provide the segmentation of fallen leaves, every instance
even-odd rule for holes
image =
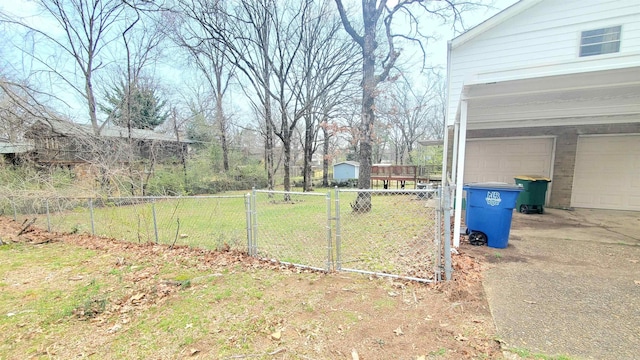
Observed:
[[[132,303],[138,303],[145,297],[145,293],[139,293],[134,295],[133,295],[130,299]]]
[[[352,360],[358,360],[360,359],[359,356],[358,352],[354,349],[352,349],[352,353],[351,354],[352,356]]]
[[[282,331],[281,330],[277,330],[270,335],[273,340],[277,340],[277,341],[281,340],[282,335]]]
[[[306,354],[307,358],[338,358],[347,359],[402,358],[424,360],[439,352],[438,347],[445,347],[458,354],[468,354],[479,340],[487,342],[486,350],[475,352],[492,355],[499,347],[476,333],[475,327],[468,333],[459,326],[461,322],[491,323],[483,320],[473,321],[474,314],[467,310],[467,303],[476,300],[467,296],[470,283],[452,282],[446,289],[450,291],[456,286],[464,286],[467,292],[456,301],[465,304],[466,313],[463,320],[458,316],[459,305],[454,312],[447,313],[450,303],[435,286],[384,280],[372,276],[373,283],[361,283],[342,273],[325,275],[335,283],[326,287],[326,298],[314,304],[314,312],[292,313],[300,307],[292,305],[284,309],[291,318],[291,323],[268,318],[265,324],[259,323],[251,337],[229,331],[228,318],[220,313],[225,301],[206,310],[219,315],[207,339],[181,348],[180,355],[186,358],[215,358],[215,352],[209,347],[209,338],[227,339],[234,348],[234,358],[262,357],[286,351],[284,348],[265,354],[265,349],[256,346],[253,353],[241,354],[244,344],[255,340],[258,345],[273,348],[286,345],[290,354]],[[107,301],[105,312],[80,324],[91,324],[97,331],[96,336],[109,337],[118,336],[135,328],[140,318],[150,307],[185,296],[195,296],[204,288],[215,286],[245,271],[262,278],[255,283],[265,284],[271,276],[254,269],[270,269],[281,272],[286,282],[288,274],[311,273],[270,261],[264,261],[231,251],[223,253],[177,246],[170,249],[165,245],[128,243],[110,239],[76,234],[72,236],[60,235],[60,241],[97,250],[109,268],[100,273],[109,280],[115,279],[110,270],[119,278],[118,284],[100,288]],[[204,271],[205,275],[190,278],[192,287],[184,291],[183,282],[174,280],[183,267]],[[200,323],[173,324],[171,329],[184,334],[198,333]],[[459,263],[473,279],[477,264],[459,254]],[[75,281],[71,276],[82,275],[87,281],[95,274],[75,271],[61,274],[58,280]],[[289,298],[302,294],[284,286],[281,297],[275,299]],[[261,318],[264,306],[257,306],[254,313],[243,314],[239,317],[254,315],[251,320]],[[317,317],[317,327],[308,325],[309,316],[326,315],[327,320]],[[400,318],[396,309],[410,310],[412,315]],[[386,304],[382,310],[371,306],[373,300]],[[265,299],[270,299],[269,290],[261,288]],[[173,267],[170,273],[162,267],[168,263]],[[298,281],[307,277],[293,275]],[[308,282],[300,281],[301,287],[306,287]],[[37,234],[30,231],[29,236],[35,238]],[[318,283],[323,283],[322,278],[314,279]],[[375,336],[373,347],[369,341]],[[458,332],[468,336],[468,341]],[[372,328],[379,333],[371,334]]]

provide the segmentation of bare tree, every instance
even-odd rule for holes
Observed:
[[[114,54],[118,53],[117,41],[122,34],[122,30],[127,26],[125,13],[133,9],[156,6],[144,0],[123,1],[119,0],[34,0],[41,11],[41,16],[53,20],[54,28],[47,28],[4,15],[0,19],[4,23],[17,25],[26,30],[28,35],[25,39],[31,38],[34,43],[47,42],[48,46],[39,45],[37,49],[46,49],[50,52],[35,51],[27,46],[19,47],[23,54],[34,61],[35,70],[47,76],[47,79],[57,79],[83,99],[87,107],[87,112],[94,134],[99,135],[106,122],[100,122],[97,112],[96,75],[114,60]]]
[[[55,51],[59,51],[60,55],[67,56],[75,62],[76,68],[64,68],[65,62],[53,63],[42,54],[30,53],[25,49],[25,54],[32,57],[46,73],[58,78],[85,99],[88,113],[94,133],[98,135],[101,130],[97,115],[97,104],[94,86],[94,73],[102,69],[107,61],[103,56],[109,51],[105,50],[120,34],[111,30],[117,26],[125,9],[124,3],[119,0],[93,1],[89,0],[36,0],[37,4],[46,15],[54,20],[59,29],[49,29],[39,28],[32,25],[5,17],[1,21],[19,25],[27,29],[34,38],[34,42],[43,40],[49,43]],[[82,82],[76,81],[75,74],[76,69],[82,76]]]
[[[273,116],[271,87],[273,72],[271,64],[272,49],[271,45],[274,35],[272,17],[276,2],[271,0],[250,1],[246,0],[235,3],[235,7],[219,1],[199,0],[180,0],[178,3],[181,10],[186,17],[200,25],[201,35],[192,41],[208,42],[222,52],[226,58],[239,72],[250,85],[241,89],[255,96],[260,109],[257,113],[262,114],[267,129],[264,133],[265,147],[265,166],[267,174],[269,188],[273,189],[275,183],[274,178],[274,145]],[[222,13],[226,21],[218,21]]]
[[[53,110],[40,101],[42,93],[27,83],[14,81],[6,77],[0,76],[0,138],[11,143],[19,142],[24,140],[24,134],[27,129],[38,120],[44,120],[57,117],[59,116]]]
[[[382,100],[378,108],[381,119],[387,124],[389,136],[395,147],[395,163],[404,164],[405,155],[408,155],[408,163],[413,164],[412,153],[418,140],[420,139],[437,137],[442,131],[444,119],[441,112],[444,86],[440,76],[436,74],[416,78],[412,81],[404,77],[388,85],[380,99]]]
[[[225,57],[226,47],[224,43],[217,43],[207,35],[202,23],[188,18],[167,33],[179,46],[187,51],[189,55],[189,63],[193,63],[199,73],[203,75],[215,102],[215,122],[217,126],[223,158],[223,171],[229,171],[229,141],[230,123],[225,113],[223,103],[225,95],[234,76],[234,68]],[[210,12],[209,21],[213,22],[213,28],[223,29],[227,21],[221,3],[217,0],[210,3],[207,8]]]
[[[418,16],[411,11],[420,12],[426,16],[420,17],[421,21],[428,21],[430,15],[434,15],[445,21],[453,18],[454,23],[459,19],[460,11],[468,2],[457,2],[453,0],[447,0],[435,2],[426,2],[414,0],[403,0],[395,2],[384,0],[362,0],[361,15],[357,16],[347,12],[341,0],[335,0],[344,28],[354,41],[360,48],[362,55],[362,104],[360,128],[360,140],[359,157],[360,165],[358,187],[362,189],[368,189],[370,185],[372,158],[372,150],[374,139],[373,131],[375,123],[375,101],[380,83],[386,80],[400,55],[400,49],[396,47],[396,41],[400,39],[413,41],[420,45],[420,40],[423,36],[419,27]],[[353,206],[355,212],[368,212],[371,208],[371,199],[369,193],[361,192]],[[409,30],[404,32],[395,32],[393,25],[394,18],[400,18],[409,24]],[[385,46],[380,47],[378,39],[382,35]]]
[[[302,47],[303,47],[301,66],[296,82],[304,85],[296,88],[300,101],[306,109],[303,114],[304,121],[303,150],[304,155],[303,172],[303,191],[310,191],[312,180],[312,158],[319,145],[318,138],[321,128],[325,136],[329,136],[329,121],[334,112],[345,99],[345,96],[352,95],[350,88],[357,73],[355,64],[359,61],[357,52],[348,39],[341,36],[339,18],[329,12],[329,2],[321,2],[318,7],[312,9],[312,17],[304,24],[305,28]],[[326,175],[323,183],[327,184]]]
[[[224,9],[225,22],[218,22],[210,3],[202,0],[182,0],[183,10],[190,18],[200,23],[203,35],[200,41],[209,41],[220,50],[238,70],[244,80],[252,86],[242,88],[250,98],[254,97],[261,110],[257,112],[263,115],[267,172],[273,188],[274,154],[274,136],[282,142],[284,177],[283,181],[285,190],[290,190],[291,184],[292,148],[297,124],[304,116],[309,114],[316,100],[334,86],[342,74],[326,64],[318,65],[321,56],[333,56],[344,64],[348,59],[326,51],[319,51],[323,46],[328,47],[319,36],[326,36],[330,39],[336,37],[336,26],[329,31],[316,27],[325,20],[326,10],[309,0],[300,2],[267,0],[257,1],[242,0],[235,7]],[[307,85],[311,83],[315,83],[312,91]],[[324,67],[324,71],[318,71],[319,66]],[[223,9],[215,8],[218,13]]]

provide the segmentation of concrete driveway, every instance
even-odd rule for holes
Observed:
[[[510,347],[551,355],[564,355],[577,359],[640,359],[640,212],[630,212],[581,209],[573,211],[548,209],[543,215],[514,213],[509,246],[505,249],[472,246],[467,243],[460,250],[485,259],[490,265],[484,280],[484,285],[499,337]]]

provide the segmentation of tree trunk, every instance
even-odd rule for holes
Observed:
[[[323,187],[328,187],[329,185],[328,177],[329,163],[329,134],[328,130],[324,127],[323,128],[323,134],[324,138],[323,147]]]
[[[360,165],[359,170],[358,189],[369,189],[371,185],[371,174],[372,160],[373,128],[375,120],[374,105],[374,99],[376,86],[375,69],[375,27],[368,23],[367,18],[365,13],[365,27],[363,54],[362,117],[360,127],[360,134],[359,161]],[[370,211],[372,207],[371,200],[371,194],[368,192],[359,192],[355,203],[352,204],[353,211],[362,213]]]
[[[87,100],[88,104],[89,116],[94,134],[94,135],[99,136],[101,131],[101,127],[98,123],[96,111],[96,102],[91,79],[91,74],[86,75],[86,81],[85,85]]]
[[[270,95],[270,79],[271,75],[269,65],[269,56],[267,47],[262,47],[262,78],[264,81],[263,89],[264,93],[262,98],[264,103],[265,111],[265,125],[266,129],[265,140],[265,163],[267,170],[267,174],[268,190],[274,190],[275,185],[274,172],[274,133]],[[261,26],[260,33],[261,41],[268,43],[270,33],[268,24],[266,23]]]
[[[287,192],[291,191],[290,177],[291,159],[291,139],[288,128],[285,126],[282,138],[283,145],[284,165],[284,177],[283,181],[284,191]],[[284,201],[290,201],[290,195],[285,193],[284,197]]]
[[[304,152],[304,156],[303,175],[304,179],[303,184],[303,191],[307,192],[312,190],[313,185],[312,182],[312,162],[314,143],[314,116],[309,114],[305,118],[305,131]]]
[[[274,173],[274,145],[273,128],[270,120],[267,120],[266,126],[265,143],[265,164],[267,172],[268,188],[269,190],[273,190],[275,186]],[[270,119],[271,115],[271,107],[268,102],[265,106],[266,119]]]
[[[225,172],[229,171],[228,149],[227,134],[227,130],[226,121],[222,107],[222,95],[221,89],[218,89],[218,93],[216,95],[216,116],[218,123],[220,132],[220,136],[221,146],[223,154],[223,168]],[[218,86],[220,86],[219,81],[218,82]]]

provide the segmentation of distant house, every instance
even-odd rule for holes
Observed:
[[[334,180],[339,181],[343,181],[351,179],[358,179],[359,175],[359,168],[360,166],[358,162],[352,161],[346,161],[338,163],[333,165],[333,176]]]
[[[192,142],[186,139],[179,139],[174,135],[158,133],[150,130],[134,129],[130,131],[126,128],[115,126],[105,126],[99,136],[95,136],[91,127],[61,120],[40,120],[28,128],[23,137],[31,143],[31,148],[28,154],[33,161],[42,164],[50,164],[69,165],[100,161],[99,157],[108,158],[110,162],[126,163],[132,159],[138,160],[143,159],[157,161],[169,161],[173,159],[177,160],[188,151],[188,145]]]
[[[32,144],[21,142],[12,142],[6,139],[0,139],[0,155],[4,161],[13,164],[18,164],[22,155],[34,150],[35,149]]]

